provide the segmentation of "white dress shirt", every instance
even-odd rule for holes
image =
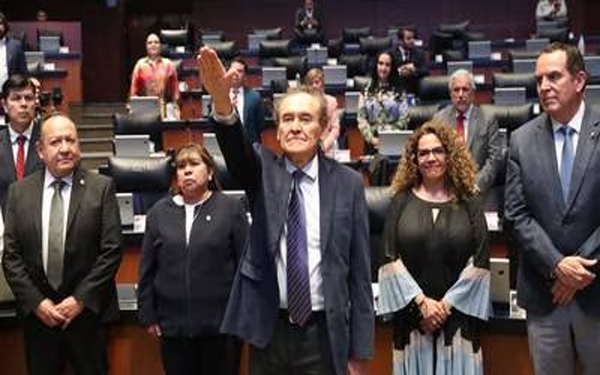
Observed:
[[[237,90],[237,96],[235,104],[236,109],[237,109],[240,120],[243,124],[245,124],[244,113],[244,88],[243,86],[236,89],[237,88],[232,88],[230,91],[230,98],[233,102],[234,95],[234,91]]]
[[[319,165],[317,155],[302,169],[305,174],[300,183],[300,189],[303,195],[306,218],[307,239],[308,251],[308,265],[312,310],[317,311],[324,310],[323,280],[321,270],[320,221],[320,202],[318,172]],[[284,225],[284,229],[280,239],[279,252],[276,257],[277,276],[280,296],[280,308],[287,308],[287,225]],[[286,168],[291,175],[297,169],[293,164],[286,159]]]
[[[45,173],[42,206],[42,254],[44,270],[47,270],[48,250],[49,224],[51,204],[55,189],[52,184],[56,179],[46,168]],[[63,241],[66,247],[66,232],[68,216],[73,180],[73,175],[62,178],[62,180],[65,184],[61,191],[63,202],[64,214]]]

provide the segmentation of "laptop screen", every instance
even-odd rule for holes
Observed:
[[[401,156],[404,151],[405,146],[413,132],[412,130],[383,130],[379,132],[379,154],[385,156]]]

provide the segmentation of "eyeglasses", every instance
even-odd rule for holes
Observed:
[[[446,154],[446,150],[441,146],[430,149],[421,149],[417,150],[417,156],[419,159],[423,159],[427,158],[432,153],[434,157],[438,158],[445,155]]]

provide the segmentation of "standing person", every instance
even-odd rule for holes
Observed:
[[[5,218],[5,249],[2,263],[6,278],[16,298],[17,312],[23,321],[26,360],[29,375],[60,375],[68,360],[76,374],[106,375],[108,371],[107,349],[108,341],[108,323],[118,319],[119,310],[114,278],[121,260],[121,226],[114,186],[109,178],[80,168],[79,142],[75,125],[67,116],[55,114],[43,122],[37,148],[40,159],[44,162],[45,168],[12,185],[9,190]]]
[[[177,195],[160,200],[148,214],[139,269],[138,300],[140,322],[152,336],[159,337],[164,368],[167,375],[238,375],[240,347],[238,340],[218,332],[225,310],[234,275],[243,247],[247,230],[247,218],[241,201],[215,190],[214,175],[215,165],[211,155],[201,145],[189,144],[179,149],[175,155]]]
[[[536,9],[536,20],[548,20],[565,19],[568,14],[567,8],[565,0],[539,0]]]
[[[406,100],[401,95],[397,61],[390,52],[381,52],[376,59],[376,64],[371,73],[371,80],[360,97],[357,116],[358,128],[362,135],[368,147],[367,153],[373,153],[379,146],[378,131],[383,130],[402,129],[406,128],[408,123],[407,106]]]
[[[12,75],[2,86],[2,107],[6,109],[6,117],[8,121],[8,126],[0,131],[0,202],[3,212],[6,205],[6,198],[10,184],[38,170],[43,169],[43,164],[39,157],[35,147],[39,137],[39,123],[36,119],[36,88],[30,79],[22,75]]]
[[[483,361],[480,338],[483,322],[489,318],[489,251],[485,218],[475,184],[475,167],[463,142],[457,140],[455,132],[440,122],[427,122],[417,129],[407,144],[403,158],[392,183],[393,201],[384,227],[382,260],[384,264],[379,271],[380,294],[378,314],[393,314],[394,326],[394,375],[436,374],[441,375],[483,374]]]
[[[164,117],[166,108],[167,103],[174,105],[176,113],[178,117],[178,104],[180,96],[177,73],[175,66],[172,61],[165,57],[161,56],[161,42],[159,36],[151,32],[146,39],[146,48],[147,56],[140,58],[135,65],[132,74],[130,89],[130,96],[157,96],[161,102],[161,112]]]
[[[264,126],[264,108],[261,96],[256,90],[246,86],[245,79],[248,67],[246,62],[238,56],[231,60],[230,69],[233,73],[232,78],[232,86],[230,92],[230,96],[233,106],[236,107],[240,120],[246,129],[246,131],[252,143],[261,143],[261,136]]]
[[[324,89],[324,74],[321,68],[313,68],[308,71],[303,82],[308,86],[312,86],[323,94],[326,102],[327,110],[327,120],[328,118],[327,126],[321,137],[321,148],[325,153],[329,153],[337,148],[337,140],[340,133],[340,128],[339,113],[337,99],[331,95],[325,94]]]
[[[394,52],[396,60],[398,61],[398,71],[401,78],[402,90],[409,94],[418,95],[418,91],[421,78],[429,74],[429,71],[424,50],[415,46],[416,34],[416,29],[406,26],[398,29],[398,36],[399,44],[398,49]]]
[[[434,117],[444,123],[454,128],[457,132],[459,137],[466,142],[468,148],[478,168],[476,179],[476,183],[481,192],[485,193],[494,183],[502,167],[502,146],[499,134],[498,123],[495,117],[487,115],[480,107],[474,104],[476,86],[472,74],[467,70],[459,69],[450,76],[449,89],[452,104],[437,112]]]
[[[222,328],[224,332],[239,336],[250,343],[249,364],[250,375],[260,375],[292,373],[296,374],[345,375],[366,374],[366,361],[373,356],[374,319],[370,272],[370,256],[366,202],[360,174],[318,153],[318,142],[327,122],[324,98],[319,92],[303,87],[286,95],[276,108],[277,134],[284,156],[278,157],[264,147],[254,148],[246,138],[228,96],[230,75],[226,74],[214,50],[203,47],[200,52],[200,69],[206,87],[213,97],[217,136],[229,169],[245,188],[251,205],[252,222],[248,246],[240,262]]]
[[[583,100],[587,77],[583,59],[576,47],[560,43],[553,43],[542,51],[537,60],[535,73],[539,99],[544,112],[534,119],[518,128],[511,136],[507,172],[505,199],[506,219],[512,221],[519,252],[517,295],[519,305],[526,309],[530,351],[535,371],[537,375],[575,375],[575,358],[579,358],[585,375],[597,374],[600,364],[600,283],[596,278],[600,241],[600,201],[596,198],[600,187],[600,177],[597,172],[600,161],[600,151],[598,147],[598,127],[600,115]]]
[[[14,74],[27,74],[27,68],[24,51],[24,47],[20,41],[8,36],[9,27],[7,17],[0,11],[0,86]]]
[[[302,42],[310,42],[308,43],[322,42],[323,38],[321,27],[321,18],[314,0],[303,0],[303,6],[297,9],[295,15],[295,27],[294,31],[297,39],[303,44]]]

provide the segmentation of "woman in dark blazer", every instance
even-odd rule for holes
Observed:
[[[178,150],[175,157],[176,169],[175,183],[178,194],[162,199],[152,208],[147,217],[139,271],[138,300],[140,322],[150,334],[159,338],[164,369],[167,375],[239,374],[239,341],[219,333],[219,327],[224,313],[235,271],[246,237],[248,221],[241,201],[227,196],[214,189],[214,160],[201,145],[189,144]]]

